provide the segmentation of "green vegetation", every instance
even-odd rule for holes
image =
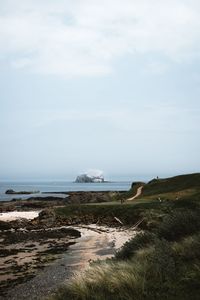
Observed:
[[[99,205],[99,204],[68,205],[64,207],[56,209],[56,213],[59,218],[70,220],[71,223],[85,223],[83,224],[95,223],[111,225],[115,226],[120,225],[115,219],[115,217],[120,219],[124,225],[133,225],[140,220],[143,219],[143,221],[140,226],[140,228],[145,229],[153,226],[153,222],[155,222],[163,217],[167,213],[165,212],[170,212],[173,205],[173,203],[161,203],[157,201],[151,201],[143,202],[145,201],[141,201],[137,202],[124,204],[107,204],[107,203]]]
[[[141,198],[151,198],[160,197],[163,199],[169,199],[175,200],[175,199],[191,197],[191,196],[197,198],[200,193],[200,173],[194,173],[196,174],[182,175],[164,179],[154,179],[144,186]]]
[[[143,200],[171,200],[188,199],[192,197],[194,201],[194,199],[200,199],[200,173],[195,173],[193,174],[181,175],[169,178],[162,179],[158,178],[150,181],[146,184],[142,182],[133,182],[130,190],[115,197],[115,200],[125,200],[132,197],[136,194],[138,187],[143,186],[142,194],[136,199]]]
[[[140,233],[134,238],[127,242],[121,250],[117,252],[114,258],[106,261],[92,263],[89,269],[83,274],[76,277],[65,286],[61,288],[53,299],[58,300],[144,300],[155,300],[159,299],[174,300],[186,300],[190,299],[195,300],[199,299],[200,291],[200,199],[197,192],[199,188],[199,174],[192,174],[191,177],[186,175],[177,177],[177,182],[175,179],[157,180],[150,183],[155,194],[147,188],[145,193],[154,197],[162,193],[159,184],[163,187],[164,193],[168,192],[173,193],[172,189],[169,185],[169,181],[173,182],[174,194],[185,189],[193,189],[195,197],[184,197],[175,201],[153,201],[149,199],[147,202],[142,199],[136,203],[123,205],[91,206],[83,206],[79,207],[79,214],[90,214],[99,219],[102,214],[107,218],[111,215],[115,215],[121,219],[127,224],[132,224],[140,218],[144,219],[143,226],[146,230]],[[78,214],[73,207],[56,211],[61,215]],[[182,179],[184,182],[181,188]]]
[[[115,256],[117,260],[125,260],[129,259],[134,256],[137,252],[138,250],[142,250],[142,249],[154,244],[156,239],[156,235],[150,232],[145,232],[139,234],[135,237],[129,241],[125,243],[121,250],[118,251]]]

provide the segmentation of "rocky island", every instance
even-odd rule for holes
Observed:
[[[104,182],[104,178],[102,174],[100,175],[96,175],[96,176],[94,175],[82,174],[78,176],[77,177],[75,181],[77,183],[100,183]]]
[[[5,191],[5,194],[12,195],[27,195],[40,193],[40,191],[14,191],[13,189],[9,189]]]

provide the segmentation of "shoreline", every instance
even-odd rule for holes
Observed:
[[[24,211],[50,209],[53,207],[61,207],[70,204],[86,204],[90,203],[95,204],[107,202],[113,202],[113,199],[117,198],[125,192],[123,191],[84,191],[82,192],[66,192],[65,197],[61,197],[59,192],[51,196],[43,194],[42,198],[39,196],[29,197],[26,199],[15,199],[4,201],[6,200],[0,201],[0,213],[12,211]],[[64,195],[63,193],[62,191],[62,195]]]
[[[68,239],[65,243],[67,247],[63,249],[59,254],[54,256],[50,261],[40,263],[36,269],[37,273],[28,275],[26,269],[20,281],[12,286],[8,277],[8,284],[7,288],[4,287],[4,296],[0,298],[9,300],[42,299],[44,295],[50,295],[56,291],[56,289],[66,281],[89,266],[90,262],[94,260],[101,259],[111,258],[120,247],[127,241],[136,234],[136,231],[124,228],[111,228],[107,226],[99,226],[95,224],[85,225],[81,225],[70,227],[72,226],[64,226],[56,228],[49,228],[49,230],[47,231],[56,230],[56,236],[59,231],[70,229],[76,230],[76,231],[81,233],[81,237],[76,238],[72,240]],[[21,254],[19,261],[25,259],[25,264],[28,264],[27,258],[30,264],[31,254],[33,259],[34,256],[29,249],[28,255]],[[44,252],[46,246],[44,242],[40,247],[36,242],[29,240],[29,245],[33,244],[38,247],[38,250]],[[17,254],[16,252],[15,257],[10,255],[9,260],[16,261]],[[19,243],[20,248],[23,245]],[[54,243],[53,248],[57,245]],[[28,246],[24,244],[23,247]],[[48,252],[48,245],[46,249]]]
[[[67,220],[55,215],[54,208],[61,207],[72,203],[77,204],[96,201],[106,203],[115,195],[119,195],[119,192],[107,192],[73,192],[65,199],[47,197],[42,199],[16,200],[12,201],[0,202],[0,230],[1,234],[0,243],[0,250],[1,254],[0,263],[0,278],[1,282],[0,289],[3,295],[0,299],[15,300],[35,299],[40,300],[45,295],[49,295],[54,292],[57,288],[76,273],[85,270],[89,265],[92,260],[111,258],[123,244],[136,234],[135,230],[128,228],[119,226],[118,222],[103,224],[92,224],[95,220],[89,219],[88,222],[77,218]]]

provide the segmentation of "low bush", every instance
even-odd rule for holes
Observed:
[[[145,247],[147,247],[153,244],[154,244],[156,236],[153,233],[147,232],[138,234],[133,238],[129,241],[124,244],[124,246],[115,254],[116,259],[123,260],[129,259],[134,256],[135,253],[139,250]]]
[[[174,253],[177,258],[178,259],[182,261],[192,263],[192,261],[194,261],[198,259],[200,259],[200,233],[197,233],[199,234],[189,236],[178,242],[174,242],[173,245],[173,247]]]
[[[200,215],[199,211],[187,210],[175,210],[172,214],[168,215],[166,215],[163,221],[160,225],[157,232],[159,238],[164,238],[170,241],[174,241],[181,238],[194,233],[198,232],[200,229]]]

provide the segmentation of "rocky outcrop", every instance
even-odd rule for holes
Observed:
[[[104,178],[103,175],[97,176],[91,176],[87,174],[82,174],[78,176],[77,177],[75,181],[75,182],[80,183],[99,183],[104,182]]]
[[[40,191],[20,191],[18,192],[13,190],[13,189],[10,189],[6,190],[5,194],[18,195],[27,195],[31,194],[40,193]]]
[[[68,193],[69,197],[68,198],[68,202],[69,204],[86,203],[97,203],[114,201],[119,195],[123,193],[124,192],[119,191],[117,192],[107,191],[103,191],[95,192],[97,191],[90,192],[86,192],[82,191],[84,192],[70,192]]]

